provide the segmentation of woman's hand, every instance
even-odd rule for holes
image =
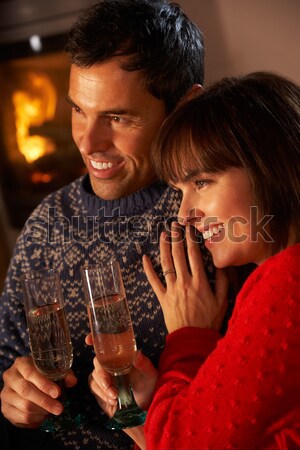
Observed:
[[[107,415],[110,419],[113,416],[117,408],[117,397],[118,393],[112,381],[112,377],[103,369],[98,361],[97,357],[94,357],[93,362],[94,366],[94,370],[89,376],[88,383],[91,391],[95,397],[99,405]]]
[[[147,410],[151,402],[155,385],[158,377],[158,372],[149,359],[140,352],[137,352],[134,365],[129,374],[130,383],[131,383],[135,399],[137,403],[142,409]],[[111,375],[102,368],[96,357],[93,359],[94,369],[89,378],[89,386],[97,401],[100,406],[110,418],[113,416],[117,407],[117,399],[118,393],[116,388],[113,383],[113,379]],[[85,340],[88,345],[93,345],[92,336],[90,333]]]
[[[141,352],[138,352],[134,365],[129,375],[135,398],[137,403],[142,409],[147,410],[151,402],[155,385],[158,377],[158,372],[152,364],[150,360],[144,356]],[[89,384],[91,391],[94,395],[99,405],[110,418],[113,416],[117,408],[117,390],[113,384],[112,378],[101,366],[95,356],[94,361],[94,369],[89,378]],[[123,430],[138,446],[142,450],[146,450],[146,443],[144,433],[144,425]],[[88,335],[86,339],[86,344],[91,345],[92,341],[92,336]]]
[[[129,374],[130,382],[132,386],[135,399],[138,405],[144,410],[148,410],[149,407],[152,400],[154,390],[158,377],[158,371],[153,365],[151,361],[138,350],[135,360],[134,365]]]
[[[117,407],[117,391],[115,387],[112,382],[112,379],[109,373],[102,368],[95,356],[93,360],[94,366],[94,370],[89,376],[88,383],[91,391],[95,397],[99,405],[109,417],[112,417]],[[91,333],[86,336],[85,341],[87,345],[93,346],[93,338]]]
[[[187,259],[185,253],[184,244],[180,227],[177,223],[173,223],[171,229],[171,246],[164,231],[161,235],[160,244],[161,265],[165,275],[166,287],[161,283],[148,257],[144,254],[143,259],[144,269],[149,282],[158,298],[162,308],[167,328],[170,333],[178,329],[189,326],[204,328],[220,329],[227,308],[228,280],[223,270],[217,269],[216,274],[216,288],[213,294],[205,273],[199,245],[196,241],[194,230],[189,224],[186,228]]]

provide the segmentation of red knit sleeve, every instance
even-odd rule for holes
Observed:
[[[187,379],[193,378],[196,374],[200,366],[211,352],[215,349],[217,342],[222,336],[217,331],[209,329],[202,329],[194,327],[186,327],[176,331],[167,336],[166,343],[166,350],[161,354],[159,369],[161,375],[172,368],[172,371],[176,371]]]
[[[147,450],[202,449],[284,448],[284,439],[293,439],[294,448],[300,448],[300,364],[299,353],[300,331],[300,293],[298,275],[293,276],[284,264],[267,269],[259,268],[246,285],[237,300],[237,311],[230,323],[226,335],[222,340],[213,330],[198,330],[187,328],[173,333],[168,337],[160,368],[161,372],[153,402],[148,413],[145,428],[147,444]]]

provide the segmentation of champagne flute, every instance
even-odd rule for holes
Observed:
[[[118,391],[118,404],[117,409],[113,417],[104,424],[108,429],[121,429],[133,427],[144,423],[146,416],[146,412],[139,408],[135,401],[129,379],[128,374],[133,364],[137,348],[120,268],[119,262],[115,260],[103,265],[91,265],[81,268],[81,273],[85,297],[96,356],[102,367],[112,375],[113,381]]]
[[[51,415],[42,423],[40,429],[48,432],[52,432],[70,429],[83,424],[86,420],[84,416],[78,413],[74,413],[70,400],[66,396],[63,379],[73,363],[73,351],[62,294],[59,276],[57,272],[52,269],[43,269],[24,274],[21,278],[24,300],[24,304],[29,335],[31,353],[35,367],[44,375],[58,384],[61,390],[61,395],[59,399],[64,404],[64,411],[59,416]]]

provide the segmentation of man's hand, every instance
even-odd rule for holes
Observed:
[[[56,383],[50,380],[39,372],[34,365],[31,357],[18,357],[10,368],[3,373],[3,378],[4,386],[1,392],[1,409],[4,416],[7,419],[15,426],[22,428],[37,428],[45,419],[51,413],[57,415],[61,414],[63,410],[63,404],[57,400],[60,394],[60,389]],[[74,374],[70,369],[64,380],[67,387],[72,387],[78,382]]]

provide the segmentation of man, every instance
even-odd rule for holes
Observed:
[[[27,222],[18,240],[8,273],[0,304],[0,371],[3,376],[3,387],[1,393],[2,412],[15,436],[21,435],[22,449],[29,441],[31,449],[48,447],[78,449],[128,449],[134,444],[125,433],[106,430],[103,425],[104,415],[88,387],[88,376],[92,369],[93,349],[83,343],[89,329],[80,276],[80,267],[86,263],[106,261],[116,257],[120,262],[138,346],[155,365],[164,346],[166,331],[160,307],[143,273],[141,257],[143,253],[150,254],[159,268],[158,237],[166,222],[177,215],[179,198],[176,192],[158,182],[151,166],[150,146],[166,116],[188,92],[203,82],[203,66],[204,52],[201,32],[185,15],[178,5],[161,0],[103,0],[82,13],[70,33],[66,49],[71,58],[70,86],[67,101],[71,104],[73,137],[87,168],[88,174],[48,197],[36,209]],[[31,269],[39,269],[49,265],[60,272],[74,351],[73,369],[65,378],[68,394],[77,403],[77,407],[89,420],[84,426],[45,437],[37,428],[49,413],[59,414],[62,410],[58,387],[35,369],[31,360],[27,333],[20,281],[20,275]],[[207,272],[214,272],[206,256]]]

